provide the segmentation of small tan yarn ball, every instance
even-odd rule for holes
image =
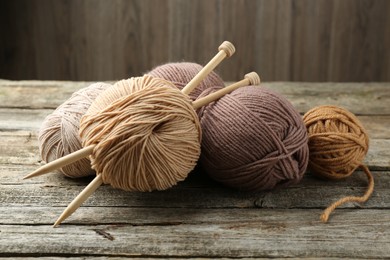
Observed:
[[[185,179],[190,171],[195,167],[200,154],[201,130],[197,115],[192,106],[190,98],[181,92],[170,82],[150,76],[145,76],[119,81],[97,97],[81,120],[80,133],[84,146],[95,145],[92,155],[90,156],[92,167],[97,173],[102,175],[103,182],[117,188],[129,191],[141,191],[164,190]]]
[[[367,153],[369,145],[369,138],[367,133],[363,126],[356,116],[347,110],[336,106],[320,106],[312,109],[305,114],[303,119],[307,129],[309,138],[309,167],[314,174],[328,179],[341,179],[349,176],[361,165],[364,158]]]

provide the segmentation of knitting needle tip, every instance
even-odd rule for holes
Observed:
[[[241,87],[249,85],[259,85],[260,83],[260,79],[259,75],[255,72],[251,72],[247,74],[246,74],[243,80],[237,82],[233,84],[219,90],[202,98],[198,99],[192,103],[195,110],[218,99],[227,94]]]
[[[48,163],[40,168],[27,175],[23,177],[23,179],[27,179],[38,176],[48,173],[65,166],[79,160],[88,156],[92,153],[95,146],[94,145],[90,145],[77,151],[67,155],[63,157]]]
[[[31,178],[37,176],[44,174],[45,173],[41,173],[42,169],[43,168],[40,168],[27,175],[22,178],[23,180]]]
[[[190,82],[182,89],[182,93],[187,94],[187,95],[194,90],[207,75],[218,65],[222,62],[222,60],[231,56],[235,53],[235,48],[233,44],[227,41],[225,41],[219,46],[218,50],[219,52],[206,64]]]
[[[89,183],[87,187],[85,187],[83,191],[70,203],[60,216],[55,223],[54,222],[53,228],[61,224],[61,222],[67,218],[77,210],[85,200],[87,200],[97,188],[103,184],[102,174],[98,174],[91,183]]]

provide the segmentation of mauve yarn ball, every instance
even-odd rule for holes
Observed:
[[[179,62],[175,63],[169,63],[159,66],[155,68],[151,71],[146,74],[149,75],[167,80],[173,83],[177,87],[181,90],[183,88],[194,78],[203,67],[197,63],[185,62]],[[213,87],[217,87],[221,88],[224,87],[224,83],[220,76],[216,73],[213,70],[189,95],[192,100],[194,100],[206,89]]]
[[[307,132],[301,116],[288,100],[275,92],[259,86],[246,86],[238,89],[203,108],[198,111],[203,132],[202,145],[202,151],[200,161],[203,168],[213,179],[227,186],[241,190],[250,191],[270,190],[278,187],[282,187],[297,183],[301,180],[306,170],[309,156]],[[202,95],[207,95],[206,91]]]

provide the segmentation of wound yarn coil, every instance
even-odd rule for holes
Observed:
[[[259,86],[246,86],[238,89],[211,103],[198,111],[203,132],[201,165],[212,178],[232,188],[249,191],[269,190],[279,187],[287,186],[299,182],[305,173],[308,161],[307,133],[301,117],[288,100],[275,92]]]
[[[92,167],[97,173],[102,175],[103,182],[117,188],[129,191],[141,191],[164,190],[185,179],[189,173],[195,166],[200,154],[201,130],[197,115],[193,108],[190,98],[181,92],[170,82],[150,76],[146,76],[119,81],[99,95],[82,118],[80,126],[80,135],[83,141],[83,146],[96,145],[91,156]]]
[[[303,118],[308,131],[310,152],[309,163],[309,167],[315,175],[328,179],[341,179],[350,176],[361,164],[368,150],[369,144],[368,134],[357,117],[348,111],[342,108],[334,106],[320,106],[312,109],[305,114]]]
[[[79,134],[79,127],[81,118],[89,108],[91,104],[102,91],[111,86],[110,84],[100,82],[92,84],[73,93],[71,97],[63,103],[54,111],[45,118],[38,133],[38,144],[40,153],[42,160],[48,163],[64,156],[72,153],[82,148],[81,141]],[[78,161],[58,169],[58,171],[66,176],[74,178],[96,174],[91,168],[89,158],[85,158]]]

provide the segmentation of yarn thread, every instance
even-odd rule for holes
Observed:
[[[339,206],[348,202],[357,202],[362,203],[368,200],[374,189],[374,180],[372,175],[368,168],[362,162],[368,150],[369,144],[368,134],[361,123],[356,116],[347,110],[336,106],[320,106],[312,109],[305,114],[303,118],[308,132],[310,156],[309,159],[309,168],[312,170],[313,174],[326,179],[336,180],[345,178],[349,176],[359,167],[364,171],[368,178],[368,187],[365,193],[362,197],[348,196],[337,201],[328,207],[321,216],[322,222],[327,222],[330,214]]]
[[[301,180],[307,167],[308,159],[307,132],[301,117],[288,100],[273,91],[257,86],[246,86],[238,89],[203,108],[198,111],[203,132],[201,162],[202,167],[211,177],[227,186],[241,190],[251,191],[268,190],[297,183]],[[206,96],[211,89],[201,94]]]
[[[92,104],[87,112],[82,118],[80,126],[80,134],[83,141],[83,146],[95,145],[91,159],[92,167],[98,174],[102,174],[103,182],[117,188],[130,191],[141,191],[164,190],[185,179],[189,173],[195,166],[200,154],[201,129],[199,121],[188,96],[182,93],[170,82],[150,76],[145,76],[120,81],[102,93]]]
[[[341,199],[333,203],[325,209],[320,218],[322,222],[327,222],[331,213],[338,207],[345,203],[352,202],[364,203],[365,202],[369,199],[374,190],[374,179],[367,166],[363,165],[358,166],[363,170],[366,175],[368,179],[368,186],[366,191],[364,195],[360,197],[356,196],[348,196]]]
[[[54,111],[45,118],[40,128],[38,135],[38,142],[41,158],[47,163],[72,153],[82,148],[81,141],[79,134],[79,126],[81,117],[82,117],[99,94],[111,85],[104,83],[94,83],[87,87],[79,90],[71,95],[72,96],[62,104]],[[91,168],[89,158],[85,158],[78,161],[58,169],[58,171],[66,176],[73,178],[96,174]]]

